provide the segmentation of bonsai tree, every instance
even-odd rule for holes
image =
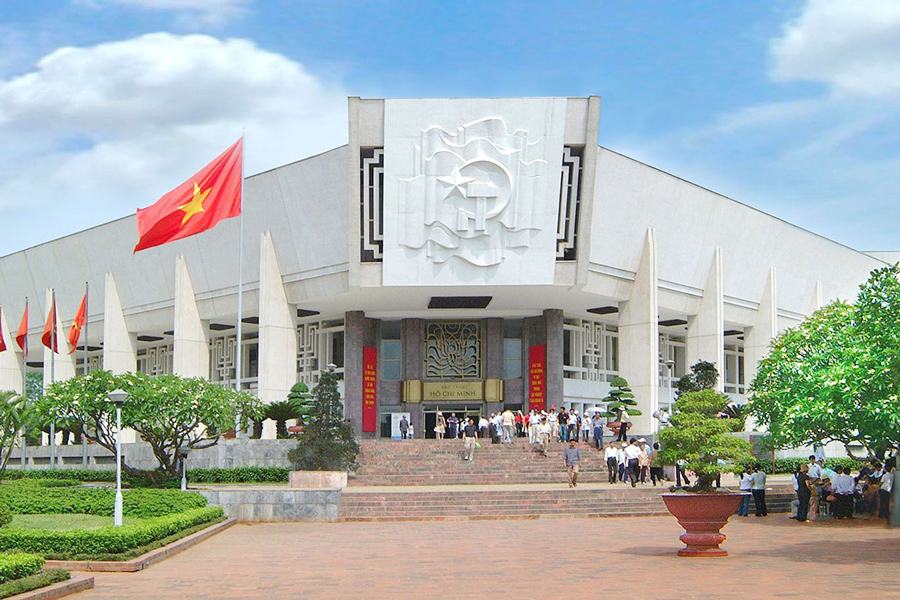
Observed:
[[[628,386],[628,382],[624,378],[616,376],[611,383],[612,388],[608,395],[602,401],[607,403],[606,412],[600,414],[604,417],[619,420],[623,410],[627,411],[629,416],[639,416],[643,413],[636,408],[637,404],[631,389]]]
[[[297,382],[291,389],[288,395],[287,399],[294,404],[298,415],[296,418],[302,423],[305,424],[315,405],[315,401],[306,384],[302,382]]]
[[[713,485],[718,475],[732,471],[753,460],[750,443],[731,434],[729,424],[717,416],[727,407],[728,397],[711,390],[701,390],[685,393],[675,404],[670,427],[659,431],[659,439],[662,446],[660,457],[664,464],[674,464],[683,460],[683,466],[697,474],[696,486],[691,491],[704,492],[713,491]]]
[[[27,430],[35,421],[36,414],[35,410],[27,405],[26,398],[11,391],[0,391],[0,481],[2,479],[10,459],[12,450],[16,445],[19,434],[23,429]]]
[[[321,374],[319,382],[313,391],[313,402],[302,432],[298,433],[298,445],[288,453],[288,458],[296,470],[329,471],[345,471],[355,468],[359,447],[354,438],[352,427],[343,417],[343,412],[337,385],[337,377],[331,368]]]

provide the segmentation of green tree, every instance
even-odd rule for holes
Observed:
[[[181,464],[179,450],[183,448],[198,449],[210,447],[220,440],[220,432],[233,428],[236,422],[245,427],[262,413],[262,405],[254,395],[221,387],[199,378],[185,378],[173,375],[153,377],[141,374],[115,375],[107,371],[97,371],[51,384],[38,407],[41,412],[63,421],[68,420],[86,423],[93,438],[111,453],[115,454],[116,410],[107,397],[112,390],[121,389],[129,394],[122,408],[122,427],[135,430],[151,448],[163,474],[169,477],[178,474]],[[142,472],[123,463],[123,468],[131,475],[154,478],[152,474]]]
[[[719,374],[715,364],[707,361],[700,361],[691,366],[691,372],[684,375],[679,379],[676,385],[676,399],[685,393],[707,389],[715,389],[718,380]]]
[[[684,461],[684,467],[698,475],[694,491],[703,492],[711,491],[717,475],[734,470],[753,460],[750,443],[733,435],[726,420],[717,417],[727,406],[729,398],[712,390],[707,389],[685,393],[674,405],[674,412],[671,418],[671,426],[660,431],[659,438],[661,445],[660,458],[664,464],[674,464],[679,461]]]
[[[759,424],[767,429],[775,447],[791,447],[835,441],[843,444],[850,454],[852,445],[860,444],[871,453],[877,454],[888,448],[900,447],[900,285],[898,265],[875,270],[861,287],[855,304],[836,301],[822,308],[801,324],[784,332],[775,339],[768,354],[761,360],[751,387],[750,411]]]
[[[337,375],[330,369],[322,373],[318,384],[313,391],[313,405],[307,418],[303,431],[299,433],[297,447],[289,451],[288,458],[297,470],[312,470],[316,471],[333,470],[345,471],[355,467],[359,446],[354,437],[352,426],[343,419],[343,411],[337,385]]]
[[[1,482],[12,454],[12,450],[17,444],[19,434],[23,429],[27,429],[34,424],[37,414],[35,410],[28,403],[25,397],[10,391],[0,391],[0,480]]]
[[[637,402],[627,381],[624,378],[616,376],[611,383],[611,389],[608,396],[601,401],[607,403],[606,411],[600,415],[607,418],[619,419],[623,410],[627,412],[629,416],[639,416],[643,413],[636,408]]]

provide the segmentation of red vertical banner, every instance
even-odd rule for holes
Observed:
[[[529,410],[546,410],[546,379],[545,375],[546,355],[546,345],[529,346]]]
[[[376,348],[372,347],[363,347],[363,395],[362,418],[362,432],[375,432],[377,423],[377,355]]]

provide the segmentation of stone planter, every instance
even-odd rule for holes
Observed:
[[[746,493],[698,493],[696,494],[662,494],[667,508],[686,531],[679,539],[687,545],[676,553],[680,556],[727,556],[728,552],[718,547],[727,537],[719,532],[739,506]]]
[[[348,473],[344,471],[291,471],[289,474],[289,487],[294,488],[317,489],[342,489],[347,487],[348,483]]]

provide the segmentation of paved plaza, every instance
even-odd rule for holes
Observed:
[[[889,530],[881,523],[858,521],[799,525],[780,514],[764,519],[734,517],[725,530],[730,557],[719,559],[676,558],[680,528],[672,517],[437,522],[237,525],[174,558],[133,574],[96,574],[96,589],[78,595],[79,600],[108,599],[299,598],[402,598],[447,597],[550,598],[559,597],[596,598],[609,594],[627,598],[900,598],[900,587],[890,575],[900,563],[900,530]]]

